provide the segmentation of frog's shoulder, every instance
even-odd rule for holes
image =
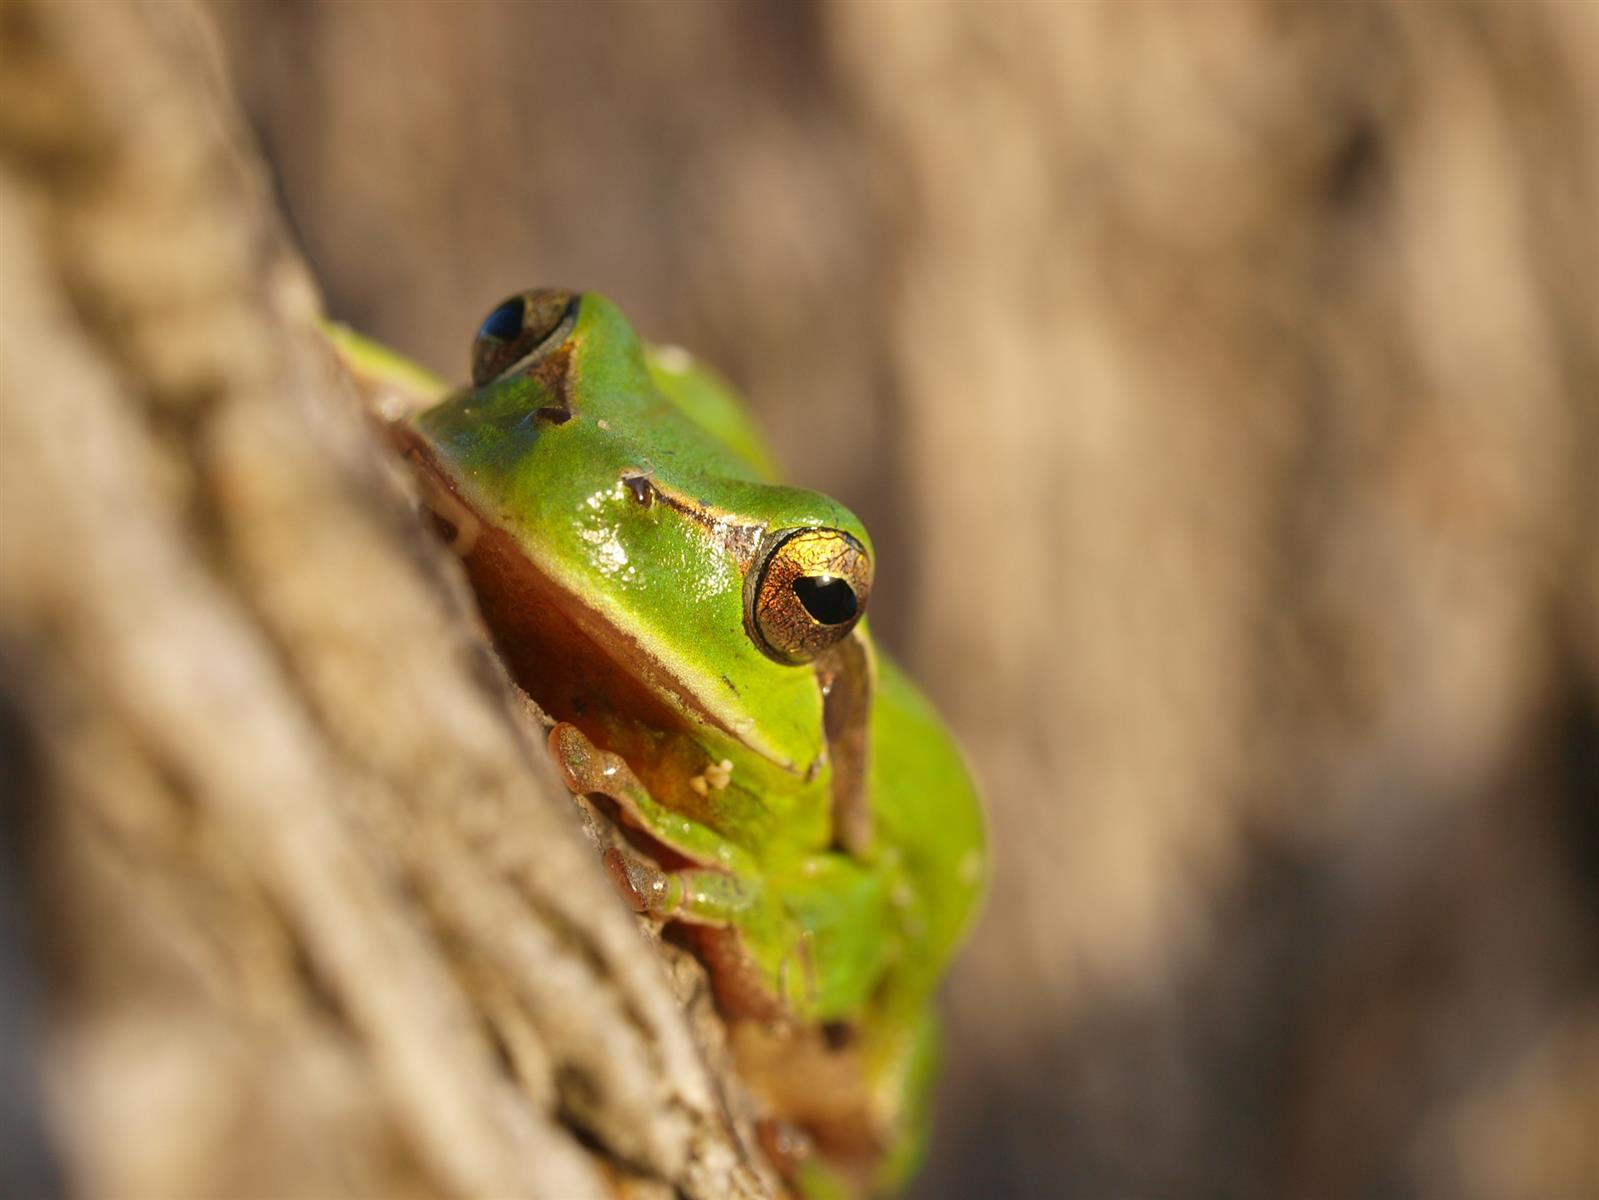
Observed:
[[[339,322],[323,319],[320,328],[341,364],[357,385],[368,410],[391,421],[419,413],[443,400],[450,386],[426,368]]]
[[[697,426],[745,463],[765,482],[777,482],[778,475],[773,457],[750,417],[742,400],[722,376],[686,350],[673,345],[646,345],[645,360],[652,382],[663,395]]]

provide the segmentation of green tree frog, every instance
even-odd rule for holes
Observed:
[[[980,896],[986,868],[983,816],[971,778],[946,728],[897,665],[874,646],[864,618],[873,582],[873,544],[857,516],[827,496],[777,483],[770,457],[728,385],[682,350],[646,346],[614,305],[599,295],[540,289],[509,298],[484,319],[471,350],[471,384],[446,394],[415,367],[344,330],[334,336],[355,373],[434,395],[435,404],[393,425],[441,527],[462,557],[494,641],[515,680],[551,718],[550,749],[570,789],[596,799],[627,836],[605,861],[632,906],[676,926],[706,963],[740,1068],[767,1112],[763,1142],[799,1192],[813,1198],[881,1194],[902,1185],[921,1155],[936,1048],[932,996]]]

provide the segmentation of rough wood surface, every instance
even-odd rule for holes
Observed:
[[[950,987],[948,1084],[921,1197],[1412,1197],[1591,1200],[1599,1167],[1599,388],[1599,6],[1582,0],[1307,4],[822,0],[812,3],[385,3],[213,5],[228,61],[301,243],[335,312],[459,378],[474,324],[503,293],[545,282],[605,290],[653,337],[692,346],[748,390],[790,476],[856,507],[881,551],[872,622],[952,717],[990,794],[996,891]],[[422,851],[395,829],[451,829],[459,793],[414,762],[441,740],[440,697],[405,682],[433,671],[374,638],[402,558],[443,581],[383,482],[350,484],[354,508],[263,492],[253,436],[279,372],[296,406],[323,385],[313,358],[251,360],[263,315],[254,307],[226,334],[163,272],[182,228],[210,266],[264,257],[166,209],[122,246],[154,262],[119,265],[86,239],[146,190],[123,185],[66,222],[46,207],[47,189],[119,185],[80,164],[131,106],[119,17],[104,30],[82,3],[55,50],[85,72],[74,91],[32,86],[13,20],[0,76],[6,169],[4,290],[6,706],[87,731],[64,770],[100,801],[73,809],[107,849],[82,869],[105,886],[67,892],[92,938],[69,1028],[104,1028],[109,1052],[209,1037],[219,1052],[176,1051],[123,1116],[177,1100],[197,1147],[225,1145],[243,1127],[297,1131],[304,1149],[251,1162],[290,1195],[298,1160],[307,1192],[358,1162],[385,1164],[335,1190],[371,1194],[396,1184],[425,1143],[350,1007],[322,982],[311,991],[326,1050],[268,1052],[247,1031],[290,1027],[281,1002],[329,973],[282,966],[290,921],[269,839],[231,833],[119,715],[152,712],[99,682],[112,660],[54,664],[88,618],[146,623],[113,567],[97,568],[112,597],[73,600],[72,529],[104,531],[114,507],[83,485],[107,454],[78,432],[80,356],[18,355],[20,244],[58,297],[43,329],[79,329],[111,387],[177,360],[176,381],[98,406],[160,451],[139,468],[198,557],[180,572],[223,593],[332,771],[328,812],[378,834],[366,874],[405,882],[410,946],[468,922],[433,911],[447,886],[409,864]],[[366,481],[384,475],[338,405],[314,408],[270,455],[329,455]],[[467,959],[454,936],[433,974],[463,1007],[523,1004],[497,959]],[[60,476],[74,483],[47,503],[21,471],[14,406],[39,398]],[[350,731],[321,713],[331,695],[387,693],[425,715]],[[239,942],[170,940],[210,910],[254,912]],[[500,1042],[525,1064],[554,1045],[474,1024],[462,1072]],[[209,414],[210,378],[253,378],[250,418]],[[258,1111],[204,1101],[204,1085],[275,1079]],[[99,271],[158,279],[129,324]],[[536,764],[523,739],[484,716],[466,740]],[[163,188],[193,177],[176,144],[140,143]],[[488,676],[459,632],[426,643],[462,677]],[[235,846],[198,898],[169,880]],[[581,1105],[520,1102],[557,1139]],[[426,613],[464,609],[450,583],[407,595]],[[116,950],[145,985],[113,992],[99,957]],[[495,859],[463,828],[438,840],[470,865]],[[114,850],[150,829],[163,867]],[[17,583],[24,545],[55,591]],[[461,750],[448,770],[502,778]],[[329,606],[310,579],[347,580]],[[514,864],[506,903],[529,904]],[[229,1005],[261,988],[247,1023]],[[434,1163],[418,1187],[454,1187]]]
[[[263,174],[233,112],[206,24],[189,4],[104,3],[86,7],[16,0],[0,11],[0,261],[3,265],[4,557],[0,604],[8,741],[26,752],[8,760],[4,785],[22,860],[43,1004],[46,1097],[67,1179],[81,1196],[639,1196],[762,1197],[769,1189],[732,1139],[722,1101],[662,967],[596,867],[565,795],[481,636],[455,568],[428,539],[313,327],[317,298],[282,233]],[[8,961],[8,991],[25,981]],[[43,1180],[10,1180],[22,1195]]]

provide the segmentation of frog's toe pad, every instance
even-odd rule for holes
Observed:
[[[636,912],[668,913],[675,909],[681,897],[681,885],[667,873],[650,863],[624,853],[614,847],[604,851],[603,862],[623,897]]]

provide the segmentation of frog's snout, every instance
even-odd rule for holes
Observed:
[[[771,538],[746,592],[746,622],[757,645],[772,658],[787,664],[804,664],[845,638],[863,615],[871,590],[872,566],[867,552],[860,542],[844,531],[828,528],[806,528],[782,531]]]

